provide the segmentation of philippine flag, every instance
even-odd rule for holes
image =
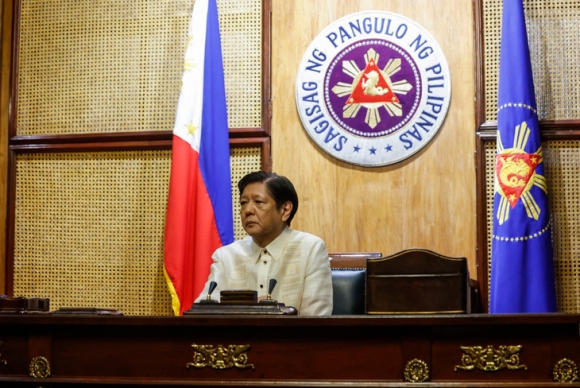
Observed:
[[[173,135],[172,162],[165,232],[164,257],[164,272],[172,298],[172,307],[175,315],[181,315],[192,306],[194,300],[202,290],[209,274],[212,253],[221,246],[234,241],[229,141],[224,77],[216,0],[196,0],[189,27],[189,34],[182,78],[182,90],[179,98]]]

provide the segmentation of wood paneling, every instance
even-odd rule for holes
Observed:
[[[0,171],[4,172],[8,171],[8,136],[9,114],[10,70],[11,68],[11,43],[12,11],[13,4],[11,0],[7,0],[1,2],[0,9]],[[4,248],[0,250],[0,295],[4,294],[5,276],[4,272],[6,256],[6,224],[7,190],[7,173],[0,173],[0,247]]]
[[[476,274],[475,263],[476,241],[474,143],[474,39],[472,2],[463,0],[433,1],[399,1],[371,0],[355,2],[346,0],[273,0],[272,9],[272,149],[273,171],[286,176],[294,182],[300,197],[300,207],[292,227],[318,235],[324,239],[330,251],[380,251],[385,255],[413,247],[429,248],[446,256],[467,256],[472,277]],[[447,117],[437,136],[420,152],[400,163],[386,167],[364,168],[344,163],[329,156],[311,140],[300,122],[295,103],[295,82],[299,63],[307,47],[323,28],[345,15],[366,10],[381,10],[397,13],[416,21],[434,36],[446,56],[452,77],[452,98]]]
[[[186,387],[326,388],[465,387],[503,388],[508,387],[580,387],[580,382],[571,380],[580,356],[579,315],[570,314],[482,315],[475,314],[410,316],[342,317],[231,316],[131,317],[53,314],[1,314],[2,339],[0,371],[0,387]],[[50,364],[53,375],[47,378],[29,378],[31,365],[43,366],[34,357],[42,357]],[[484,355],[468,357],[469,348],[481,345]]]
[[[17,237],[23,231],[34,229],[48,210],[39,208],[38,217],[32,217],[33,227],[19,213],[17,194],[22,193],[20,182],[24,179],[15,162],[25,154],[40,155],[54,153],[85,153],[88,159],[93,159],[92,153],[116,152],[114,158],[123,157],[125,151],[170,150],[173,136],[171,130],[175,115],[175,107],[162,98],[165,103],[148,105],[138,95],[144,96],[149,103],[160,97],[154,84],[165,85],[163,93],[171,93],[172,85],[176,104],[179,93],[179,79],[183,66],[183,53],[189,16],[195,0],[118,1],[113,8],[96,1],[90,6],[73,1],[53,0],[50,7],[46,1],[3,0],[0,6],[1,65],[0,96],[0,171],[9,172],[0,175],[0,274],[0,294],[45,295],[47,291],[33,281],[23,286],[32,276],[17,263],[33,263],[44,256],[42,249],[62,259],[74,244],[71,227],[63,228],[70,244],[39,248],[38,239],[32,239],[34,248],[42,253],[37,256],[28,252],[19,256],[15,253],[25,245]],[[238,175],[260,168],[267,170],[271,169],[269,128],[270,124],[270,0],[218,0],[222,38],[224,58],[230,118],[236,127],[230,129],[230,144],[232,148],[232,160]],[[97,64],[79,53],[94,45],[104,55],[110,60],[100,59]],[[112,111],[126,111],[128,117],[140,109],[140,116],[129,126],[115,126],[116,119],[127,120]],[[63,94],[52,95],[30,86],[29,80],[44,85],[58,85]],[[121,204],[110,202],[107,211],[124,210],[131,223],[141,222]],[[127,229],[135,233],[118,246],[131,246],[143,229],[136,226]],[[137,104],[129,103],[121,97],[126,90],[134,90]],[[83,201],[84,190],[71,189],[69,199]],[[108,255],[102,249],[108,244],[101,244],[88,254],[104,258]],[[94,176],[105,177],[108,172],[104,163],[94,170]],[[25,202],[46,196],[46,191],[33,191]],[[48,126],[39,125],[48,116],[43,113],[49,112],[56,117]],[[79,170],[68,175],[69,183],[83,178]],[[168,177],[157,172],[148,176],[143,169],[144,178],[163,179]],[[74,224],[83,217],[70,213],[67,226]],[[123,71],[117,72],[110,66],[99,66],[109,62],[122,65]],[[79,35],[69,33],[79,25],[96,27],[79,31]],[[166,196],[153,196],[152,200],[165,207]],[[121,218],[109,217],[109,227],[116,228]],[[63,276],[73,270],[68,262],[59,271]],[[132,313],[145,314],[155,313],[145,307]],[[28,119],[36,131],[24,130]],[[94,305],[86,294],[81,304]],[[70,115],[62,110],[63,105],[77,113]],[[51,95],[52,99],[36,99],[36,96]],[[70,95],[76,95],[81,104],[75,108],[76,101]],[[163,261],[162,249],[157,257],[159,264]],[[240,238],[238,224],[235,220],[236,237]],[[86,83],[87,77],[103,81]],[[243,54],[236,43],[244,42]],[[112,248],[112,258],[121,252]],[[54,238],[43,235],[43,239],[54,242]],[[123,201],[126,196],[111,195]],[[156,246],[162,246],[162,234]],[[138,263],[137,253],[131,259]],[[94,85],[100,90],[88,90]],[[49,46],[54,49],[42,53]],[[44,71],[47,66],[55,71]],[[70,66],[76,60],[79,66]],[[166,290],[164,278],[161,286]]]

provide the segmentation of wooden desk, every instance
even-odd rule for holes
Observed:
[[[332,385],[354,387],[434,386],[457,387],[538,387],[580,387],[580,382],[568,383],[554,382],[554,368],[561,376],[572,375],[580,360],[579,315],[519,315],[373,316],[306,318],[287,316],[245,317],[138,317],[39,315],[0,315],[0,386],[48,387],[53,386],[183,386],[328,387]],[[495,372],[478,369],[462,350],[462,346],[487,348],[486,362],[478,366],[483,369],[501,368]],[[236,359],[239,367],[215,370],[233,360],[227,355],[229,345],[250,345]],[[215,361],[205,359],[200,350],[195,361],[193,344],[214,346]],[[518,346],[522,348],[511,356],[499,354],[501,346]],[[31,364],[38,375],[46,374],[45,365],[50,366],[50,377],[30,378]],[[404,383],[406,375],[425,382]],[[194,367],[195,362],[206,367]]]

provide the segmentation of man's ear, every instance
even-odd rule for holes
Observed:
[[[288,201],[282,205],[281,210],[282,217],[282,221],[286,222],[288,219],[290,215],[293,208],[293,206],[292,202]]]

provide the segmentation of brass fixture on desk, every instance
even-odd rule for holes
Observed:
[[[219,345],[216,347],[212,345],[202,345],[192,344],[191,346],[195,351],[193,357],[194,361],[186,365],[187,367],[202,368],[208,367],[220,370],[233,368],[234,367],[240,369],[254,368],[254,364],[248,364],[248,356],[246,352],[250,349],[250,345],[229,345],[226,347]]]
[[[579,380],[578,373],[578,368],[575,362],[566,358],[564,358],[557,362],[554,368],[553,373],[554,381],[565,383],[571,383]]]
[[[523,345],[508,346],[500,345],[496,350],[490,345],[485,348],[481,346],[462,346],[460,347],[464,354],[461,359],[462,365],[455,366],[455,371],[460,370],[471,371],[476,369],[486,372],[495,372],[503,369],[514,370],[527,369],[527,365],[520,365],[520,361],[518,353],[522,350]]]
[[[30,376],[36,378],[46,378],[51,376],[51,371],[50,362],[44,357],[40,356],[32,359],[30,365]]]

